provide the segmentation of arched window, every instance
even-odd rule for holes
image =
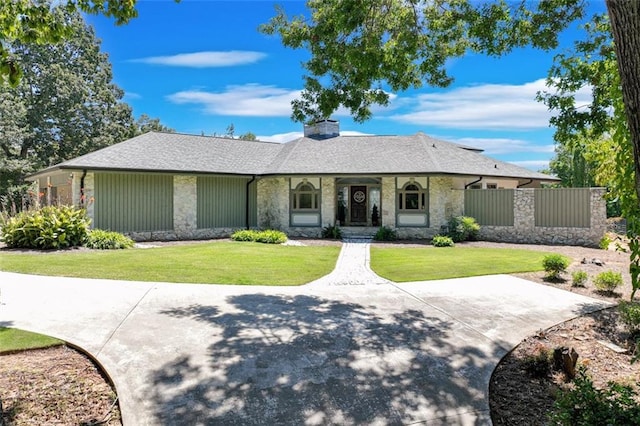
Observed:
[[[319,209],[319,190],[314,187],[311,183],[305,182],[301,182],[292,192],[292,209],[298,211],[303,210],[307,211]]]
[[[399,210],[409,210],[407,211],[425,210],[426,206],[426,194],[424,189],[417,182],[410,182],[405,184],[402,189],[398,191],[398,206]]]

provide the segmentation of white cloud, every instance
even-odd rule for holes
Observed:
[[[519,85],[503,84],[486,84],[469,87],[456,88],[445,92],[421,94],[411,99],[413,104],[409,113],[390,116],[397,121],[411,124],[440,127],[498,130],[510,129],[515,130],[522,130],[549,127],[549,119],[552,115],[544,104],[535,100],[536,92],[548,90],[544,78],[535,81]],[[587,87],[579,91],[576,96],[578,105],[589,102],[591,90]]]
[[[260,135],[256,138],[261,141],[273,142],[282,143],[288,142],[294,140],[303,136],[303,132],[287,132],[289,133],[273,134],[275,135],[265,136]]]
[[[159,56],[142,58],[131,60],[134,62],[159,65],[184,67],[201,68],[225,67],[248,64],[254,63],[266,57],[265,53],[253,51],[205,51],[201,52],[187,53],[166,56]]]
[[[215,115],[256,116],[264,117],[287,116],[291,116],[291,101],[301,94],[299,90],[284,89],[273,86],[254,84],[247,84],[238,86],[227,86],[223,92],[212,92],[201,90],[191,90],[183,91],[172,94],[167,97],[171,102],[178,104],[193,104],[200,105],[205,113]]]
[[[476,138],[472,137],[454,138],[450,138],[442,137],[441,139],[448,140],[457,143],[477,148],[483,149],[485,154],[490,155],[495,155],[515,153],[541,153],[550,154],[554,153],[554,145],[537,145],[529,141],[509,138]]]

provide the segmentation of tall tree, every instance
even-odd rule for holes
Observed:
[[[12,85],[17,85],[22,74],[22,69],[19,58],[14,55],[8,46],[16,42],[34,44],[47,44],[56,43],[73,36],[74,30],[68,21],[58,11],[63,8],[66,13],[84,12],[94,14],[102,14],[115,19],[116,24],[123,24],[138,15],[135,8],[136,0],[55,0],[5,0],[0,3],[0,84],[7,81]],[[51,7],[54,2],[57,7]]]
[[[23,64],[24,76],[16,87],[0,86],[0,161],[5,167],[0,178],[0,192],[4,193],[9,186],[19,184],[25,173],[41,167],[50,165],[129,138],[136,132],[130,107],[122,101],[123,91],[112,83],[112,71],[107,55],[100,51],[100,45],[91,27],[87,26],[78,13],[68,13],[58,10],[65,18],[65,25],[74,31],[73,37],[62,43],[48,45],[14,42],[5,47]]]
[[[175,130],[161,123],[159,118],[152,118],[146,114],[142,114],[136,121],[135,125],[136,129],[135,134],[141,134],[146,133],[152,131],[157,132],[174,133]]]

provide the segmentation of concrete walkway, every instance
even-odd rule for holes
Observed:
[[[489,376],[501,358],[527,335],[565,320],[608,305],[604,302],[504,275],[452,280],[394,284],[377,277],[368,267],[368,242],[345,242],[335,272],[301,288],[150,283],[32,276],[0,272],[0,325],[21,328],[55,336],[82,347],[102,363],[116,385],[125,425],[249,425],[380,424],[479,425],[490,424],[488,397]]]

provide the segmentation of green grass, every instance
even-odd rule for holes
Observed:
[[[62,341],[48,336],[17,329],[0,327],[0,354],[13,352],[30,349],[38,349],[61,345],[65,343]]]
[[[20,253],[4,253],[0,255],[0,270],[41,275],[147,281],[257,285],[300,285],[314,280],[331,272],[335,266],[340,247],[334,246],[289,246],[242,242],[213,242],[140,249],[110,251],[73,251],[38,254]]]
[[[528,250],[520,250],[466,247],[456,247],[436,248],[432,247],[418,248],[397,248],[371,247],[371,268],[379,275],[387,279],[397,282],[403,282],[444,279],[497,274],[538,271],[543,270],[542,259],[548,253]]]

